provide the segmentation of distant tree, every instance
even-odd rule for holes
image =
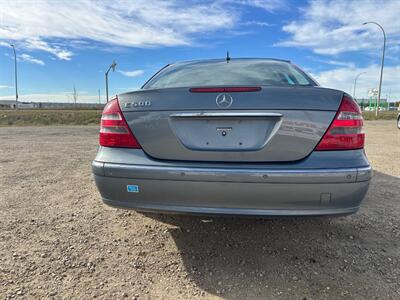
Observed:
[[[78,101],[78,98],[79,94],[75,86],[75,83],[73,86],[73,91],[72,95],[74,103],[75,109],[76,107],[76,105]]]

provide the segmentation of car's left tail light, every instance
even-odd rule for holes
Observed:
[[[106,104],[103,111],[101,119],[101,125],[99,138],[99,142],[101,146],[108,147],[131,148],[142,148],[131,131],[122,113],[120,108],[118,99],[116,98]]]

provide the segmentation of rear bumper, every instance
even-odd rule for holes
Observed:
[[[356,212],[368,189],[372,171],[370,166],[343,168],[323,168],[317,169],[303,168],[295,168],[279,169],[269,168],[231,167],[201,167],[166,164],[155,165],[153,160],[149,159],[153,163],[145,164],[131,164],[111,163],[94,160],[92,164],[95,181],[104,202],[112,206],[134,209],[141,211],[206,214],[253,215],[265,216],[326,215],[335,215],[350,214]],[[131,185],[137,186],[137,190],[129,192],[127,187]]]

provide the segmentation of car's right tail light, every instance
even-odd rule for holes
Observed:
[[[121,111],[117,97],[115,99],[108,102],[104,108],[101,119],[101,126],[99,138],[99,142],[101,146],[108,147],[131,148],[142,148],[131,131]]]
[[[362,130],[363,124],[363,117],[359,106],[349,95],[345,94],[342,99],[340,106],[332,123],[317,146],[315,150],[321,151],[332,150],[349,150],[360,149],[364,147],[365,135]]]

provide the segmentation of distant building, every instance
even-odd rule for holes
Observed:
[[[359,98],[361,99],[356,99],[357,103],[358,103],[362,110],[366,110],[367,111],[376,109],[376,99],[374,98]],[[389,101],[385,98],[381,98],[379,108],[380,106],[380,110],[397,110],[399,109],[398,105],[398,101],[393,101],[387,102]]]
[[[72,109],[76,108],[83,109],[103,109],[105,104],[89,103],[78,103],[74,104],[74,103],[51,102],[22,102],[18,101],[18,109]],[[0,100],[0,108],[9,108],[14,109],[16,104],[15,100]]]
[[[39,108],[39,104],[41,103],[29,102],[18,102],[18,108],[23,109],[28,109]],[[15,107],[15,103],[14,101],[14,105]]]
[[[75,103],[77,104],[72,103],[52,102],[41,102],[37,104],[39,104],[39,108],[46,109],[72,109],[76,108],[83,109],[103,109],[105,105],[106,104],[90,103]]]
[[[15,100],[0,100],[0,108],[15,108],[15,102],[16,104]]]
[[[371,102],[376,102],[376,99],[374,98],[358,98],[360,99],[356,99],[356,100],[358,104],[363,104],[367,105]],[[385,98],[381,98],[380,101],[382,103],[386,103],[387,101],[387,99]]]

